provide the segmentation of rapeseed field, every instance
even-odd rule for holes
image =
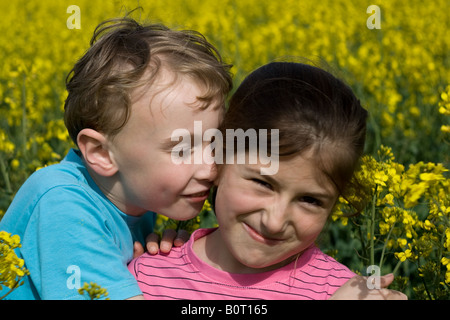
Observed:
[[[174,28],[198,30],[218,48],[227,63],[232,63],[235,87],[254,69],[273,60],[307,60],[326,68],[349,84],[370,114],[366,153],[357,176],[364,182],[364,188],[357,190],[346,199],[341,198],[326,233],[321,237],[320,244],[325,250],[357,272],[364,274],[368,265],[378,265],[382,274],[395,271],[397,277],[395,287],[405,292],[412,299],[450,299],[450,182],[448,170],[450,163],[450,14],[448,0],[422,1],[377,0],[372,2],[355,0],[286,0],[282,1],[264,0],[163,0],[140,1],[60,0],[0,0],[0,220],[16,192],[29,175],[40,168],[60,161],[72,146],[63,121],[63,107],[66,96],[65,79],[75,62],[87,50],[94,28],[104,20],[125,15],[134,9],[132,16],[142,22],[160,22]],[[22,262],[14,260],[11,249],[20,245],[14,236],[1,233],[0,284],[12,285],[15,279],[26,275]],[[191,229],[214,224],[211,206],[207,202],[201,215],[184,227]],[[350,218],[349,200],[367,204],[360,215]],[[160,217],[159,228],[177,224]]]

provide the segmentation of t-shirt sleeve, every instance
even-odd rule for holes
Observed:
[[[128,269],[131,274],[137,279],[138,279],[139,269],[139,258],[135,258],[137,259],[133,259],[128,265]]]
[[[85,283],[95,283],[108,291],[108,299],[125,299],[141,294],[136,281],[127,268],[127,262],[132,258],[132,241],[124,221],[115,220],[101,211],[107,209],[77,186],[62,189],[57,187],[45,193],[36,205],[25,234],[22,253],[27,267],[30,271],[31,280],[40,297],[44,299],[84,299],[78,292],[78,288]]]

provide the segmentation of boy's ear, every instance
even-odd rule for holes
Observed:
[[[107,177],[115,174],[119,170],[115,164],[107,147],[107,139],[104,135],[93,129],[85,128],[79,132],[77,139],[77,143],[80,150],[83,155],[84,159],[89,167],[95,172],[99,175]]]

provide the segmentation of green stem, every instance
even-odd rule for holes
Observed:
[[[440,265],[443,255],[443,251],[445,239],[445,232],[443,232],[441,236],[440,243],[440,244],[438,247],[438,262]],[[439,267],[438,270],[437,274],[435,276],[434,283],[436,283],[436,278],[438,284],[440,282],[441,274],[441,267]]]
[[[375,192],[373,196],[372,203],[371,217],[370,222],[371,222],[370,229],[370,264],[373,265],[375,264],[374,244],[375,221],[376,201],[377,198],[376,193],[376,191],[377,191],[375,188]]]
[[[5,161],[1,153],[0,154],[0,171],[3,177],[3,179],[5,183],[5,189],[6,193],[10,194],[12,193],[12,189],[8,173],[6,168]]]
[[[398,271],[399,268],[402,263],[403,262],[399,260],[392,273],[393,273],[395,277],[397,271]]]
[[[382,251],[379,266],[381,270],[381,268],[384,262],[384,259],[385,251],[387,247],[388,242],[393,231],[396,223],[394,223],[391,228],[386,238]]]
[[[445,231],[441,234],[440,244],[438,247],[438,258],[439,264],[442,259],[444,252],[443,247],[444,249],[445,235],[446,237]],[[442,209],[438,201],[434,198],[432,200],[438,209],[442,214],[442,219],[444,223],[448,228],[449,225],[449,221]],[[436,284],[436,279],[438,279],[438,283],[440,282],[441,272],[441,267],[440,269],[439,267],[438,272],[435,276],[435,281],[434,281]]]
[[[355,225],[356,225],[360,226],[357,228],[359,234],[359,238],[361,243],[361,248],[362,252],[360,256],[361,257],[366,261],[363,263],[367,263],[368,257],[367,252],[367,248],[365,240],[365,235],[364,237],[362,225],[363,224],[359,225],[355,223]]]
[[[20,279],[20,277],[10,289],[7,293],[0,297],[0,300],[3,300],[5,298],[11,293],[19,286]]]
[[[26,101],[27,97],[26,88],[26,74],[23,74],[23,80],[21,93],[22,103],[22,137],[21,142],[22,146],[23,157],[25,157],[27,153],[27,146],[26,148],[27,140],[27,118]]]
[[[425,289],[425,291],[427,295],[430,300],[434,300],[430,292],[429,291],[428,287],[427,287],[425,279],[422,276],[421,279]]]

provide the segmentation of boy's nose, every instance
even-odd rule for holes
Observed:
[[[198,180],[206,180],[212,182],[214,181],[217,175],[217,169],[215,163],[210,164],[208,163],[203,162],[200,164],[196,164],[194,178]]]
[[[217,175],[217,170],[214,157],[211,155],[210,145],[203,145],[201,151],[197,149],[194,153],[194,165],[196,166],[195,171],[194,177],[198,180],[205,180],[213,182]]]

